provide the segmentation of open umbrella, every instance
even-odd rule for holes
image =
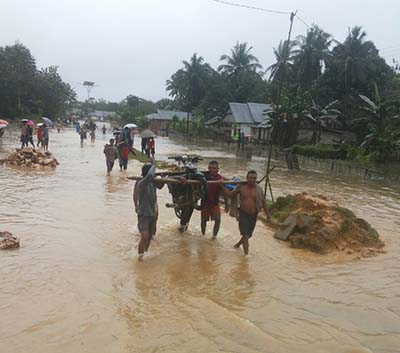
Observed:
[[[31,120],[29,120],[27,123],[27,125],[32,126],[30,127],[35,126],[35,123]]]
[[[5,120],[0,119],[0,129],[1,129],[6,127],[10,124]]]
[[[144,138],[149,138],[157,136],[151,131],[151,130],[147,129],[145,130],[141,133],[141,137]]]
[[[129,123],[123,126],[125,127],[122,128],[137,128],[137,125],[133,123]]]
[[[28,122],[30,120],[26,119],[21,119],[21,122]]]
[[[44,125],[44,123],[38,123],[37,126],[40,127]]]
[[[46,124],[47,125],[51,127],[55,126],[54,125],[54,124],[51,119],[50,119],[46,117],[42,117],[42,119]]]

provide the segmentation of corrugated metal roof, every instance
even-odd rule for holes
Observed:
[[[174,116],[178,117],[178,119],[183,120],[187,119],[187,112],[176,111],[158,110],[157,109],[157,113],[152,113],[145,116],[150,120],[173,120]]]
[[[271,110],[272,106],[269,104],[257,103],[229,103],[229,109],[227,117],[231,115],[235,123],[242,124],[246,124],[257,125],[261,123],[266,119],[265,112]],[[227,123],[230,119],[226,118],[225,120]]]
[[[173,119],[175,115],[178,119],[183,120],[187,118],[187,112],[177,111],[158,110],[157,111],[158,115],[161,120],[173,120]]]
[[[253,118],[249,109],[248,105],[244,103],[229,103],[229,109],[236,123],[245,124],[253,124],[254,122]]]
[[[249,108],[249,109],[254,120],[254,122],[259,123],[263,122],[266,118],[264,114],[266,110],[267,111],[268,111],[273,107],[269,104],[253,103],[249,103],[247,104]]]

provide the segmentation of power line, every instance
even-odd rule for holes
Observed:
[[[306,27],[311,28],[311,26],[309,25],[301,18],[296,14],[297,19],[301,21]]]
[[[230,2],[222,0],[212,0],[212,1],[223,4],[232,6],[244,8],[261,11],[271,13],[285,15],[290,15],[291,13],[292,12],[279,11],[273,10],[257,7],[246,5],[235,3]]]
[[[263,8],[246,5],[242,4],[234,3],[228,1],[220,0],[212,0],[212,1],[226,5],[243,8],[260,11],[276,14],[285,15],[291,15],[292,13],[293,12],[280,11]],[[294,17],[304,24],[307,28],[311,28],[312,27],[303,20],[303,19],[298,16],[296,11],[296,13],[294,13]]]

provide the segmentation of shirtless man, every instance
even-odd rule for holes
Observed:
[[[239,196],[240,200],[239,217],[239,228],[241,239],[233,246],[238,249],[242,244],[245,255],[247,255],[249,250],[249,240],[252,236],[256,224],[258,212],[263,208],[268,220],[271,218],[267,207],[262,188],[257,183],[257,172],[251,169],[247,174],[247,184],[239,184],[234,190],[230,191],[224,189],[224,193],[228,196],[233,197]]]

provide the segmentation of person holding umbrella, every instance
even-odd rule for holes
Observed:
[[[38,148],[41,143],[43,146],[43,123],[39,123],[38,125],[37,123],[38,128],[37,133],[37,137],[38,143],[37,141],[37,146]]]

